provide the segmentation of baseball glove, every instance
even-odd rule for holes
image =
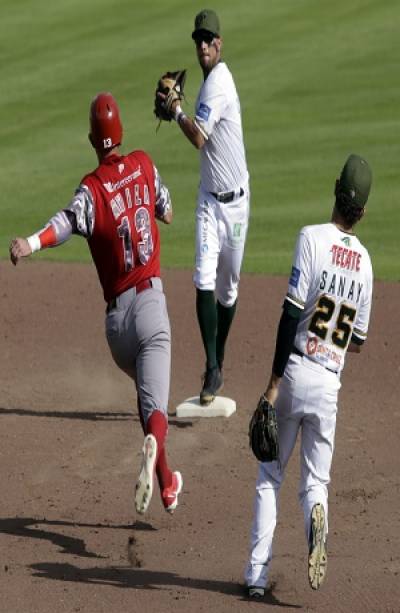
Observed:
[[[166,72],[159,80],[156,89],[155,94],[154,113],[159,120],[170,121],[174,118],[174,113],[172,109],[172,105],[176,100],[181,101],[184,97],[184,86],[186,78],[186,69],[173,72]]]
[[[271,462],[279,459],[278,428],[275,408],[266,400],[264,396],[261,396],[256,409],[250,420],[249,429],[249,444],[256,458],[262,462]]]

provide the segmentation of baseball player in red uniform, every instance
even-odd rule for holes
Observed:
[[[327,562],[326,538],[328,531],[328,488],[334,445],[338,393],[341,386],[340,379],[347,351],[359,353],[367,336],[372,298],[373,273],[369,253],[353,232],[354,225],[362,218],[369,195],[372,177],[368,163],[359,155],[350,155],[344,166],[335,188],[335,203],[330,223],[303,227],[299,234],[290,278],[278,330],[276,348],[270,380],[264,396],[276,409],[280,455],[280,462],[260,463],[256,488],[255,509],[252,529],[250,554],[245,573],[250,598],[258,598],[264,596],[272,555],[272,542],[277,520],[279,493],[287,463],[295,445],[298,433],[301,432],[301,471],[299,497],[303,509],[306,537],[308,541],[308,575],[310,586],[318,590],[326,576]]]
[[[135,151],[123,156],[119,151],[123,130],[117,104],[111,93],[99,93],[90,105],[90,130],[89,139],[96,152],[99,164],[95,170],[83,177],[69,205],[54,215],[43,229],[27,238],[14,238],[10,245],[10,258],[14,265],[23,257],[45,248],[58,246],[75,234],[86,237],[107,304],[105,325],[107,341],[116,364],[134,380],[137,388],[139,414],[145,436],[144,440],[142,464],[136,487],[135,504],[138,513],[145,513],[152,497],[154,473],[157,474],[163,505],[167,512],[174,512],[182,486],[182,477],[179,471],[172,472],[167,464],[166,441],[168,426],[167,416],[170,376],[170,326],[160,273],[160,239],[156,219],[169,223],[173,220],[170,195],[150,157],[144,151]]]

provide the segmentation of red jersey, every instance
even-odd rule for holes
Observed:
[[[135,286],[141,281],[154,276],[160,276],[160,238],[155,216],[156,195],[153,163],[144,151],[134,151],[125,156],[112,155],[104,159],[97,169],[84,177],[81,183],[89,189],[93,199],[93,231],[87,239],[103,290],[106,302],[129,288]]]

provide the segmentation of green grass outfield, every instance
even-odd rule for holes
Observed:
[[[302,225],[327,221],[330,214],[334,181],[350,151],[364,155],[373,167],[374,181],[367,215],[359,228],[359,236],[371,252],[376,278],[395,280],[400,279],[400,172],[400,80],[398,75],[400,4],[397,0],[254,0],[245,2],[218,0],[211,5],[221,17],[225,59],[232,70],[240,94],[252,192],[252,208],[244,271],[286,275],[290,266],[296,234]],[[162,266],[192,268],[194,247],[194,205],[199,177],[197,153],[174,124],[164,124],[156,134],[156,122],[152,114],[154,85],[164,69],[188,68],[186,111],[192,112],[201,77],[191,37],[194,16],[204,5],[190,0],[154,0],[150,3],[121,0],[2,0],[0,27],[0,119],[1,127],[0,174],[1,178],[0,257],[5,259],[11,236],[32,234],[69,200],[81,177],[95,166],[95,156],[87,141],[89,103],[96,92],[109,89],[119,102],[125,127],[124,151],[142,147],[150,153],[172,193],[175,215],[173,226],[163,228]],[[35,257],[90,261],[85,241],[74,237],[68,244]]]

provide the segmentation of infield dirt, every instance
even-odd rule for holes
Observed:
[[[133,384],[114,366],[103,334],[104,304],[93,266],[24,262],[15,269],[3,260],[1,267],[0,311],[1,315],[0,389],[2,502],[0,519],[1,581],[0,611],[6,613],[88,613],[242,611],[261,610],[369,613],[398,613],[400,609],[400,410],[399,399],[400,361],[399,284],[376,283],[369,338],[360,356],[349,355],[342,380],[330,498],[329,561],[327,579],[319,592],[311,591],[307,579],[307,551],[301,510],[297,500],[299,464],[297,447],[284,483],[271,572],[272,590],[262,602],[247,602],[242,587],[243,568],[247,557],[257,465],[248,448],[247,429],[250,415],[265,385],[275,344],[275,333],[287,279],[243,275],[238,310],[227,350],[224,394],[237,400],[237,411],[231,418],[176,420],[173,408],[184,399],[199,392],[204,362],[195,314],[195,296],[189,271],[163,271],[173,336],[173,354],[170,405],[169,454],[172,467],[182,471],[185,487],[174,517],[165,514],[156,488],[147,516],[136,517],[133,502],[134,486],[139,467],[142,439]]]

